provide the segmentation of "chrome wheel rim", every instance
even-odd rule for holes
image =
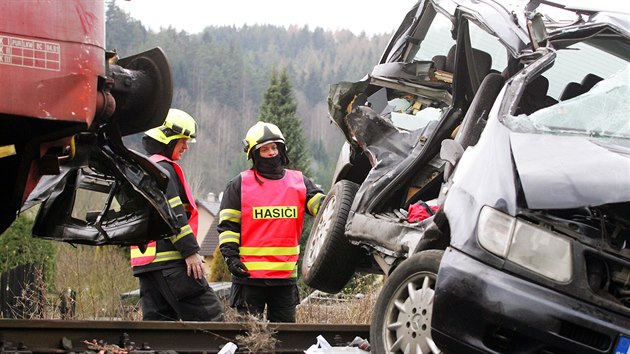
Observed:
[[[424,354],[437,354],[441,352],[432,339],[431,334],[431,323],[434,295],[435,274],[427,273],[418,273],[411,277],[397,290],[388,306],[387,317],[384,330],[385,345],[389,353]]]
[[[306,253],[304,257],[304,261],[307,267],[311,268],[318,257],[329,234],[334,222],[333,217],[337,200],[336,196],[332,195],[329,199],[323,210],[320,210],[321,215],[317,224],[314,232],[312,232],[309,238]]]

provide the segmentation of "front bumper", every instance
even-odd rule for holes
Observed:
[[[436,287],[432,333],[433,338],[444,353],[558,353],[588,354],[599,353],[612,353],[620,334],[630,337],[630,318],[573,298],[504,272],[480,262],[453,248],[447,248],[441,262]]]

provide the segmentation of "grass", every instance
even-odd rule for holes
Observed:
[[[336,324],[369,324],[373,308],[380,289],[380,285],[375,285],[368,289],[367,294],[338,294],[332,295],[323,293],[315,292],[309,297],[305,297],[297,308],[297,317],[296,322],[301,323]]]
[[[248,315],[243,321],[243,325],[246,331],[246,335],[237,335],[236,337],[237,343],[239,348],[246,348],[249,353],[264,353],[273,352],[278,341],[275,337],[276,331],[272,329],[267,321],[262,321],[252,315]]]
[[[121,294],[138,289],[139,285],[138,279],[133,276],[127,256],[127,249],[111,246],[75,246],[65,243],[56,243],[57,257],[55,283],[53,289],[45,292],[45,303],[36,305],[44,310],[29,318],[90,320],[88,319],[109,320],[141,320],[142,314],[136,298],[121,299]],[[330,324],[369,324],[372,310],[380,289],[380,283],[361,284],[361,294],[353,294],[352,289],[346,289],[343,293],[332,295],[318,292],[301,294],[302,302],[297,308],[296,323]],[[235,313],[224,299],[225,321],[236,322],[237,318]],[[35,292],[21,294],[25,303],[35,298]],[[252,332],[265,333],[259,328],[265,321],[253,325]],[[41,283],[30,288],[40,289],[45,288]]]
[[[70,308],[74,308],[67,317],[74,319],[129,320],[140,320],[141,316],[135,303],[126,301],[121,299],[121,294],[127,292],[138,289],[139,285],[137,278],[133,277],[127,254],[128,250],[113,246],[104,246],[98,247],[81,245],[74,247],[66,243],[60,243],[57,247],[57,272],[55,282],[55,287],[61,296],[59,301],[61,305],[61,297],[65,296]],[[76,301],[72,303],[69,294],[71,290],[75,292]]]

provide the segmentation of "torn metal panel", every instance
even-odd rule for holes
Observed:
[[[452,234],[468,235],[467,239],[474,240],[475,226],[481,208],[486,204],[513,215],[517,212],[517,189],[510,150],[509,130],[495,119],[490,119],[477,145],[466,149],[454,172],[452,184],[448,191],[448,195],[444,203],[444,210],[448,217]]]
[[[352,222],[349,226],[347,233],[348,238],[358,244],[362,244],[366,243],[380,252],[388,256],[397,257],[407,257],[410,250],[413,250],[419,241],[428,223],[408,223],[404,220],[388,218],[378,218],[373,215],[355,214]]]
[[[381,168],[385,168],[393,165],[399,162],[407,156],[417,142],[417,137],[408,132],[402,131],[395,127],[389,119],[383,117],[367,106],[360,106],[355,110],[346,116],[345,121],[349,132],[361,149],[368,152],[373,166]]]

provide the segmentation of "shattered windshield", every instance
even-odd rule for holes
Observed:
[[[505,123],[507,127],[514,131],[521,132],[548,134],[585,136],[596,139],[602,143],[618,145],[630,148],[630,119],[628,115],[630,111],[630,66],[626,66],[624,70],[620,71],[614,75],[597,83],[591,90],[579,96],[563,101],[544,109],[539,110],[528,116],[523,114],[506,119]]]

